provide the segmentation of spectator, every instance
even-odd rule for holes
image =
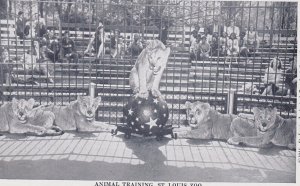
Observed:
[[[226,56],[227,52],[227,39],[228,41],[227,37],[227,33],[226,32],[222,32],[220,39],[219,55],[220,56]]]
[[[211,49],[212,56],[218,56],[220,47],[220,39],[218,33],[219,32],[214,32],[212,36]]]
[[[164,25],[159,35],[158,39],[165,45],[167,45],[168,33],[168,26],[166,25]]]
[[[199,25],[195,24],[194,28],[195,26],[195,28],[191,33],[190,41],[190,45],[192,45],[193,42],[194,44],[194,40],[195,42],[200,28]]]
[[[201,41],[199,46],[200,54],[199,58],[200,60],[204,60],[208,58],[209,58],[210,47],[211,49],[210,45],[207,40],[207,38],[205,35],[201,37]]]
[[[287,96],[291,95],[296,96],[297,96],[297,59],[295,56],[294,58],[290,58],[289,63],[290,61],[290,67],[286,70],[285,77],[285,82],[284,80],[287,90]]]
[[[282,67],[282,63],[280,59],[276,57],[272,59],[269,66],[265,71],[263,82],[265,86],[265,88],[262,94],[265,95],[275,95],[276,91],[279,90],[279,86],[278,85],[280,82],[282,77],[282,73],[281,69]]]
[[[93,56],[92,51],[92,47],[93,47],[95,52],[96,52],[98,59],[103,53],[103,49],[105,40],[104,27],[102,22],[100,20],[98,27],[97,27],[94,35],[91,39],[86,50],[84,52],[85,55]]]
[[[255,52],[256,49],[259,48],[259,37],[257,31],[256,32],[251,24],[248,31],[246,31],[246,35],[245,38],[247,42],[247,47],[250,51]]]
[[[201,35],[199,34],[198,34],[195,41],[194,40],[190,48],[190,59],[193,60],[197,60],[200,56],[200,52],[199,47],[200,49],[199,45],[200,46]]]
[[[17,16],[16,27],[16,35],[20,37],[20,39],[25,39],[29,34],[30,27],[27,23],[28,19],[24,16],[24,12],[20,11],[19,11]]]
[[[55,62],[59,60],[60,45],[57,34],[56,33],[53,37],[53,39],[54,40],[50,41],[50,50],[52,51],[49,51],[48,56],[51,60],[53,62]]]
[[[235,33],[231,33],[229,39],[227,39],[227,55],[229,56],[236,57],[238,55],[239,51],[239,43]]]
[[[121,50],[120,35],[120,32],[117,28],[115,31],[114,29],[114,34],[111,38],[110,47],[110,55],[113,59],[114,58],[119,54],[120,54]]]
[[[34,24],[35,28],[34,27],[35,31],[35,37],[40,38],[46,37],[44,36],[46,35],[48,31],[45,25],[45,19],[40,17],[39,18],[39,14],[36,14],[35,20],[36,20]]]
[[[143,49],[143,45],[141,41],[141,39],[139,35],[140,34],[134,34],[134,39],[132,43],[128,46],[127,53],[131,54],[133,56],[138,56],[141,52]]]
[[[37,61],[36,70],[43,73],[43,74],[47,76],[47,79],[49,83],[53,83],[54,82],[52,78],[54,73],[54,65],[50,59],[49,60],[48,56],[49,48],[48,50],[47,45],[43,45],[42,47],[41,45],[40,52],[41,56],[39,60]]]
[[[224,31],[229,35],[227,36],[231,36],[232,33],[234,33],[238,39],[239,35],[240,37],[240,29],[236,26],[234,24],[234,20],[231,20],[230,22],[230,26],[228,27],[225,26],[225,27]]]
[[[63,55],[65,58],[66,56],[70,63],[71,61],[77,64],[78,62],[78,55],[75,49],[74,42],[69,36],[69,32],[67,31],[65,31],[63,35],[62,44]]]

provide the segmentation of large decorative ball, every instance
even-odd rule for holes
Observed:
[[[152,97],[151,93],[147,99],[140,98],[136,96],[131,97],[127,105],[125,105],[123,112],[125,121],[126,121],[128,127],[130,127],[133,133],[136,133],[146,135],[151,135],[163,128],[163,126],[167,123],[169,115],[167,104],[165,100],[161,98]]]

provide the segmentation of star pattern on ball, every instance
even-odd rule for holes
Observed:
[[[156,104],[160,103],[159,102],[157,98],[156,98],[152,101]]]
[[[133,114],[133,111],[131,107],[128,111],[128,114],[131,115]]]
[[[150,116],[150,121],[145,124],[148,124],[150,127],[150,129],[155,126],[157,126],[156,121],[157,123],[158,118],[153,120]]]

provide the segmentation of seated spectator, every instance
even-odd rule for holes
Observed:
[[[247,43],[247,47],[250,51],[255,52],[256,49],[259,48],[259,37],[257,31],[256,32],[251,24],[248,31],[246,31],[246,33],[245,38]]]
[[[24,15],[24,12],[20,11],[19,11],[17,16],[16,27],[16,35],[19,36],[20,39],[25,39],[29,34],[30,27],[28,23],[27,24],[28,20]]]
[[[56,33],[53,37],[53,40],[50,41],[50,52],[49,50],[48,54],[49,60],[50,58],[52,62],[57,62],[59,60],[60,46],[60,45],[57,34]]]
[[[121,53],[121,45],[120,40],[121,42],[120,36],[120,32],[117,28],[115,31],[114,29],[114,33],[112,37],[111,35],[110,44],[110,55],[113,59],[114,58]]]
[[[139,35],[140,34],[134,34],[134,39],[130,45],[128,46],[127,53],[133,56],[138,56],[141,52],[143,49],[143,45],[141,41],[141,39]]]
[[[235,33],[231,33],[230,37],[229,38],[228,40],[227,38],[227,55],[229,56],[236,57],[238,55],[239,51],[239,43]]]
[[[41,45],[40,52],[40,59],[38,59],[36,67],[37,67],[36,70],[47,76],[47,79],[49,83],[53,83],[54,82],[52,78],[54,74],[54,65],[50,59],[48,58],[48,54],[49,50],[46,45],[42,46]]]
[[[214,32],[212,36],[211,48],[211,52],[212,56],[218,56],[219,54],[220,44],[220,40],[219,36],[217,32]]]
[[[195,41],[194,40],[190,48],[190,57],[191,61],[199,59],[200,53],[199,47],[201,38],[201,36],[202,35],[198,34]]]
[[[69,32],[67,31],[65,31],[63,35],[62,43],[62,47],[63,57],[67,57],[67,58],[69,61],[70,62],[78,63],[78,55],[75,49],[75,45],[73,40],[69,37]]]
[[[84,55],[86,55],[93,56],[92,51],[95,51],[97,55],[97,59],[98,58],[103,55],[104,43],[105,41],[104,26],[102,22],[99,22],[98,28],[97,26],[94,36],[91,39],[86,50],[84,51]]]
[[[227,34],[226,32],[222,32],[221,36],[219,40],[220,44],[218,45],[220,45],[218,51],[219,49],[218,53],[219,51],[219,56],[226,56],[227,54],[227,43],[228,37],[227,39]]]
[[[209,58],[209,54],[211,49],[210,45],[207,40],[207,38],[205,35],[201,37],[201,41],[199,46],[200,54],[200,60],[204,60],[208,58]]]
[[[241,57],[249,57],[249,51],[247,47],[247,42],[245,38],[246,34],[246,30],[243,30],[241,33],[239,42],[240,54]]]
[[[200,28],[199,25],[196,24],[194,27],[196,27],[194,29],[191,33],[190,41],[190,45],[192,45],[192,42],[193,44],[195,40],[196,41],[198,33]]]
[[[13,64],[11,60],[9,60],[9,56],[8,49],[3,47],[0,47],[0,88],[1,90],[1,85],[5,83],[8,84],[12,83],[11,82],[11,75],[13,68]]]
[[[263,82],[265,86],[265,88],[262,94],[263,95],[275,95],[275,94],[279,89],[279,85],[278,85],[280,82],[282,77],[282,73],[281,69],[282,67],[282,63],[280,59],[276,57],[272,59],[269,66],[265,71]]]
[[[234,33],[234,35],[235,33],[237,40],[240,35],[240,31],[239,27],[235,26],[234,21],[235,20],[230,20],[230,26],[226,27],[225,25],[224,30],[228,35],[229,36],[231,36],[232,33]]]
[[[289,63],[290,61],[290,67],[286,70],[284,83],[285,83],[287,90],[287,96],[291,95],[296,96],[297,96],[297,59],[295,56],[294,58],[290,58]]]
[[[37,13],[35,18],[36,20],[34,24],[35,36],[37,38],[42,38],[46,36],[44,35],[46,35],[48,31],[45,25],[45,19],[38,16],[40,15],[38,14]]]
[[[168,26],[166,25],[164,25],[158,37],[159,40],[165,45],[167,45],[168,33]]]

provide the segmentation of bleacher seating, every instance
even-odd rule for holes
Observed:
[[[222,112],[226,112],[226,99],[228,91],[233,89],[237,91],[247,82],[252,82],[255,84],[262,85],[261,80],[270,60],[273,56],[277,56],[281,57],[284,63],[282,68],[286,69],[289,57],[292,57],[296,49],[294,44],[286,42],[279,42],[268,48],[261,47],[258,51],[256,56],[250,58],[252,62],[247,62],[246,58],[238,58],[238,64],[225,62],[224,57],[212,57],[204,61],[194,61],[190,62],[188,50],[189,42],[189,35],[187,31],[185,34],[184,45],[182,45],[182,34],[177,31],[170,31],[168,43],[172,46],[172,52],[161,82],[161,90],[165,96],[168,103],[171,115],[170,122],[176,123],[181,119],[185,119],[184,104],[186,100],[197,100],[208,101],[217,109]],[[54,64],[55,71],[53,84],[46,82],[47,76],[38,74],[24,74],[18,61],[14,68],[14,73],[22,77],[33,77],[37,79],[39,85],[21,84],[14,83],[9,85],[2,85],[8,90],[3,93],[8,99],[12,96],[16,96],[20,98],[33,97],[39,102],[44,103],[54,102],[56,104],[64,104],[75,99],[77,95],[87,94],[89,83],[94,82],[97,86],[96,90],[98,95],[102,96],[103,102],[98,111],[98,119],[114,123],[120,121],[123,106],[127,101],[132,92],[130,89],[128,80],[130,71],[136,59],[126,55],[123,59],[111,60],[108,56],[104,56],[100,63],[95,61],[93,57],[84,57],[80,59],[77,68],[72,68],[72,64],[64,62]],[[255,105],[272,103],[280,108],[280,112],[283,116],[290,115],[295,115],[293,109],[296,108],[295,103],[296,98],[277,96],[268,96],[246,95],[242,92],[237,92],[237,98],[238,102],[237,107],[237,112],[251,112],[251,107],[246,107],[242,104]],[[14,34],[14,28],[11,21],[6,26],[4,21],[1,21],[1,27],[0,46],[9,46],[10,58],[21,57],[30,46],[30,39],[20,41]],[[71,38],[75,39],[77,51],[82,54],[93,32],[90,30],[79,31],[70,27],[62,28],[70,31]],[[126,44],[131,40],[133,33],[131,32],[124,33],[120,34],[126,38]],[[145,39],[151,39],[157,37],[157,33],[143,33]],[[9,26],[9,35],[4,33]],[[111,32],[105,32],[109,38]],[[290,40],[290,38],[285,38],[285,41]]]

